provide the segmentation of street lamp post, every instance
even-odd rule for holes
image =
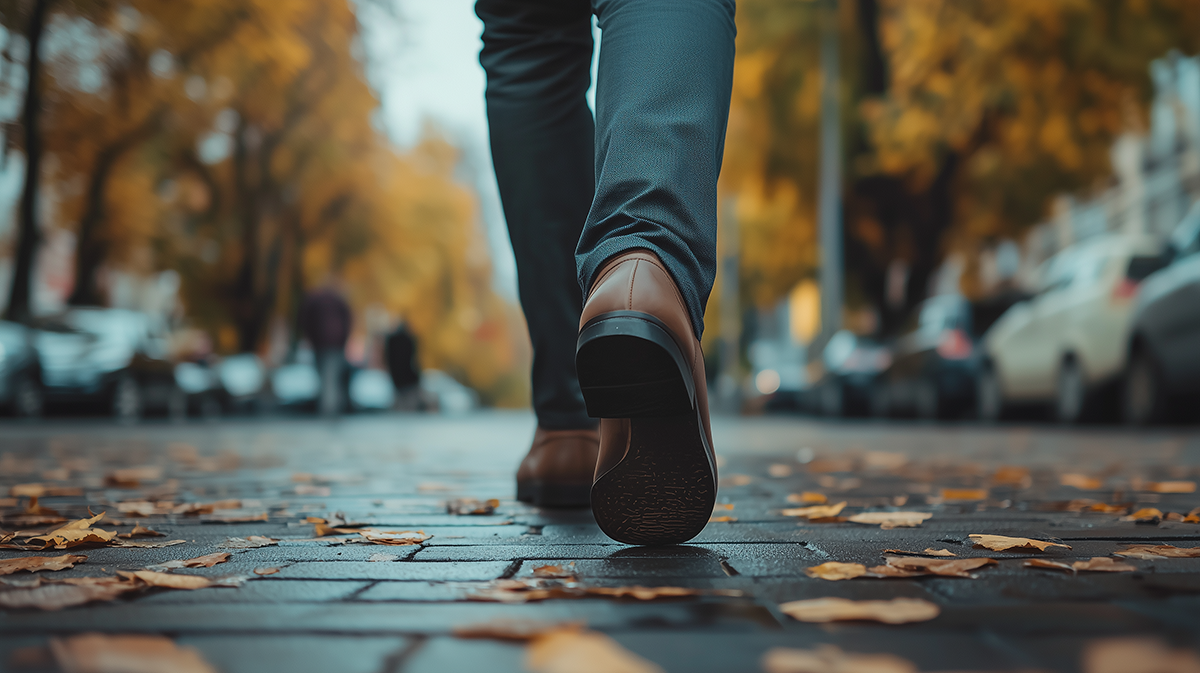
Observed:
[[[839,86],[840,80],[838,22],[838,0],[823,0],[821,8],[821,59],[822,85],[821,89],[820,162],[818,209],[820,256],[820,300],[821,328],[815,347],[809,352],[818,353],[831,336],[841,328],[843,299],[843,255],[841,189],[841,143]]]

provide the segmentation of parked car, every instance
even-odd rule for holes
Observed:
[[[149,412],[161,412],[179,415],[185,414],[186,397],[176,384],[174,366],[167,358],[166,325],[146,314],[123,309],[75,308],[55,317],[41,321],[35,342],[47,402],[61,404],[100,405],[122,421],[132,421]]]
[[[1163,268],[1149,275],[1141,285],[1134,305],[1122,399],[1122,416],[1126,422],[1139,425],[1164,419],[1175,402],[1186,395],[1200,393],[1200,201],[1191,210],[1172,236],[1162,258]],[[1193,407],[1193,421],[1197,414]]]
[[[923,419],[957,416],[974,408],[974,397],[979,358],[972,326],[972,305],[960,294],[947,294],[931,298],[922,303],[911,331],[898,338],[892,348],[891,364],[880,376],[872,393],[872,414],[878,416],[887,416],[897,413],[911,413]]]
[[[833,335],[823,349],[820,360],[823,372],[813,389],[813,401],[819,414],[832,417],[867,414],[870,409],[871,392],[875,385],[878,377],[891,363],[891,355],[886,347],[868,338],[859,336],[847,330],[842,330]]]
[[[1126,346],[1134,299],[1141,281],[1161,266],[1159,242],[1145,235],[1109,234],[1082,242],[1058,253],[1039,268],[1036,296],[1011,307],[985,335],[983,359],[977,390],[977,406],[980,418],[995,421],[1015,404],[1049,405],[1060,422],[1074,423],[1107,410],[1125,370]]]
[[[44,400],[39,362],[34,345],[34,331],[23,325],[6,321],[0,321],[0,405],[12,414],[23,417],[36,417],[41,414]]]

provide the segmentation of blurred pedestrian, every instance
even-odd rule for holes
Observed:
[[[519,292],[534,349],[532,389],[538,424],[531,449],[517,472],[517,497],[540,506],[590,505],[602,531],[627,543],[678,543],[694,537],[707,522],[715,500],[716,478],[700,342],[704,308],[715,277],[716,192],[731,93],[735,29],[733,0],[476,0],[476,12],[484,24],[481,62],[487,73],[486,99],[494,166],[518,268]],[[605,40],[598,65],[595,119],[586,101],[593,50],[593,14]]]
[[[400,322],[387,336],[384,344],[386,365],[396,391],[396,408],[411,411],[419,407],[420,400],[419,389],[420,373],[417,361],[417,344],[415,336],[410,332],[404,322]]]
[[[312,346],[321,383],[318,401],[319,414],[330,416],[340,413],[343,407],[345,367],[345,347],[351,331],[352,319],[349,306],[336,283],[331,278],[304,296],[299,313],[299,322],[302,333]]]

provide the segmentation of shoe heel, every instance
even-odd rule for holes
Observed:
[[[663,323],[649,314],[633,311],[619,311],[604,314],[590,320],[581,331],[577,342],[576,365],[578,377],[589,415],[598,418],[638,418],[688,415],[695,409],[695,391],[689,365],[676,341]]]

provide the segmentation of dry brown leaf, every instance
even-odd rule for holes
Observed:
[[[941,499],[945,502],[965,502],[986,500],[988,496],[988,490],[979,488],[943,488],[940,492]]]
[[[119,534],[118,537],[128,539],[139,537],[162,537],[165,535],[158,532],[140,525],[135,525],[132,531],[128,533]]]
[[[769,476],[775,478],[784,478],[792,475],[793,470],[792,466],[781,463],[777,463],[769,466],[767,471]]]
[[[1108,557],[1094,557],[1086,561],[1077,561],[1072,564],[1073,568],[1078,571],[1109,572],[1132,572],[1138,569],[1134,566],[1126,563],[1122,563]]]
[[[1124,514],[1128,509],[1128,507],[1123,505],[1115,505],[1104,503],[1093,503],[1085,507],[1083,511],[1097,512],[1101,513],[1118,514]]]
[[[55,582],[40,582],[28,588],[18,588],[0,592],[0,607],[13,609],[34,608],[50,611],[83,604],[94,601],[104,601],[111,600],[124,593],[138,589],[143,585],[139,582],[131,582],[120,578],[108,577],[71,578]]]
[[[105,485],[117,488],[138,488],[143,481],[156,481],[161,479],[163,475],[163,468],[158,466],[141,466],[143,467],[126,468],[110,471],[105,477]]]
[[[1196,492],[1196,482],[1190,481],[1177,480],[1175,481],[1149,482],[1145,484],[1145,490],[1157,493],[1170,494],[1184,494]]]
[[[176,506],[172,509],[172,513],[184,515],[194,515],[211,514],[216,511],[223,510],[240,509],[242,505],[241,501],[236,499],[225,500],[206,503],[184,503]]]
[[[355,531],[370,543],[384,545],[397,546],[420,545],[432,537],[421,531],[387,531],[368,528]]]
[[[175,560],[169,561],[151,566],[157,570],[162,570],[182,568],[186,568],[211,567],[227,561],[232,555],[227,552],[219,552],[184,560]]]
[[[1093,641],[1085,646],[1082,656],[1081,673],[1200,673],[1200,653],[1184,648],[1174,649],[1157,638],[1127,638],[1109,638]]]
[[[29,483],[27,484],[18,484],[11,487],[9,492],[11,497],[26,497],[35,498],[47,495],[47,489],[43,484],[37,483]]]
[[[820,505],[798,508],[782,509],[781,514],[785,516],[792,516],[805,518],[810,520],[834,518],[843,510],[847,503],[845,501],[832,505]]]
[[[1076,572],[1072,565],[1062,562],[1038,558],[1034,558],[1025,561],[1023,565],[1027,567],[1047,569],[1058,570],[1069,572]]]
[[[920,552],[909,551],[894,549],[885,549],[882,553],[889,554],[894,554],[918,556],[953,557],[957,555],[947,549],[939,549],[927,548]]]
[[[884,565],[871,567],[867,570],[868,576],[885,577],[913,577],[927,575],[934,575],[948,577],[973,578],[969,571],[997,563],[993,558],[957,558],[953,559],[902,557],[886,557]]]
[[[991,480],[994,484],[1016,487],[1017,488],[1028,488],[1032,483],[1030,471],[1027,467],[1015,466],[1004,466],[997,469],[992,475]]]
[[[799,621],[819,623],[823,622],[860,620],[877,621],[892,624],[899,624],[932,620],[940,614],[940,608],[935,604],[922,599],[898,598],[890,600],[874,600],[856,601],[833,597],[805,600],[793,601],[779,605],[781,611]]]
[[[735,507],[735,503],[715,503],[713,509],[714,513],[718,511],[732,511]]]
[[[739,519],[734,516],[713,516],[709,518],[709,522],[724,523],[730,523],[735,522]]]
[[[217,673],[193,647],[180,647],[169,639],[161,636],[141,635],[116,635],[85,634],[77,636],[51,639],[50,648],[59,667],[65,673]]]
[[[398,560],[402,557],[394,554],[376,553],[370,555],[367,560],[369,562],[393,562]]]
[[[241,523],[267,521],[269,517],[268,512],[264,511],[242,510],[222,510],[213,512],[212,514],[202,515],[202,521],[210,523]]]
[[[116,536],[116,532],[90,528],[92,524],[104,517],[105,513],[101,513],[86,519],[75,520],[65,524],[47,534],[30,537],[24,541],[27,548],[38,549],[47,549],[52,547],[58,549],[64,549],[86,544],[105,544],[113,540]]]
[[[145,517],[170,513],[174,507],[174,503],[169,501],[161,501],[153,502],[145,500],[136,500],[117,503],[117,509],[123,514],[130,515],[136,517]]]
[[[828,499],[826,495],[816,492],[804,492],[797,494],[788,494],[787,501],[791,503],[802,504],[823,504],[827,503]]]
[[[557,623],[528,619],[497,619],[492,621],[456,627],[452,631],[455,637],[467,639],[492,639],[510,641],[526,642],[555,631],[570,630],[578,631],[584,628],[584,622],[561,622]]]
[[[1186,523],[1200,523],[1200,506],[1192,510],[1184,517],[1183,522]]]
[[[850,579],[863,576],[868,572],[863,564],[853,563],[827,562],[816,566],[806,568],[805,573],[810,577],[834,581]]]
[[[483,501],[477,499],[463,498],[451,500],[446,503],[446,507],[447,513],[457,515],[492,515],[500,503],[499,499],[491,499]]]
[[[1097,478],[1075,473],[1068,473],[1060,476],[1060,484],[1064,486],[1068,486],[1083,490],[1100,490],[1103,486],[1103,481]]]
[[[1131,514],[1120,518],[1120,521],[1144,523],[1157,523],[1163,519],[1163,512],[1156,508],[1144,508],[1134,512]]]
[[[732,474],[728,476],[720,479],[721,486],[729,486],[736,487],[745,486],[753,482],[753,477],[743,474]]]
[[[609,637],[600,633],[567,629],[548,633],[533,640],[526,652],[526,667],[533,673],[664,673],[659,666],[625,649]]]
[[[632,598],[637,600],[646,601],[664,598],[673,598],[702,595],[703,591],[696,589],[681,587],[659,587],[627,586],[625,587],[580,587],[587,595],[602,596],[613,598]],[[720,595],[730,595],[724,593]]]
[[[574,562],[569,562],[565,568],[559,565],[545,565],[534,567],[532,571],[533,576],[538,578],[557,579],[575,578],[575,572]]]
[[[879,524],[882,530],[887,530],[902,527],[917,527],[926,520],[932,517],[932,513],[927,513],[907,511],[899,512],[865,512],[848,517],[848,521],[855,523],[874,525]]]
[[[235,537],[227,538],[225,542],[216,546],[219,548],[245,549],[252,548],[258,548],[277,544],[279,540],[263,536],[253,535],[245,538]]]
[[[886,654],[860,654],[846,653],[833,645],[823,645],[814,650],[806,650],[790,648],[773,648],[766,653],[762,660],[763,670],[767,673],[918,673],[917,667],[910,662],[894,655]]]
[[[179,539],[175,540],[134,540],[117,538],[113,540],[109,546],[117,547],[138,548],[162,548],[186,543],[186,540]]]
[[[32,556],[0,560],[0,575],[7,575],[17,572],[36,572],[44,570],[55,571],[71,568],[76,564],[85,562],[88,556],[66,554],[56,557]]]
[[[643,601],[704,595],[741,596],[743,592],[734,590],[703,590],[680,587],[648,587],[638,586],[616,587],[598,587],[580,586],[570,581],[575,578],[571,577],[564,581],[543,578],[495,580],[485,589],[475,592],[468,596],[469,600],[509,603],[523,603],[554,599],[572,599],[598,596],[613,599],[630,598]]]
[[[905,466],[909,461],[909,457],[906,453],[878,451],[867,451],[863,457],[865,468],[869,470],[896,471]]]
[[[167,588],[191,590],[206,588],[213,584],[209,578],[196,575],[178,575],[170,573],[147,570],[137,571],[117,571],[118,575],[127,579],[137,579],[150,586]]]
[[[1114,555],[1130,558],[1136,558],[1146,560],[1151,560],[1165,558],[1200,558],[1200,547],[1188,548],[1182,548],[1169,545],[1131,545],[1117,552]]]
[[[266,576],[276,574],[281,570],[277,567],[265,567],[263,568],[257,568],[253,570],[254,574],[261,576]]]
[[[974,539],[976,548],[984,548],[995,551],[1005,551],[1013,549],[1035,549],[1039,551],[1044,551],[1049,547],[1061,547],[1067,549],[1072,549],[1069,545],[1025,538],[983,534],[970,534],[969,538]]]

